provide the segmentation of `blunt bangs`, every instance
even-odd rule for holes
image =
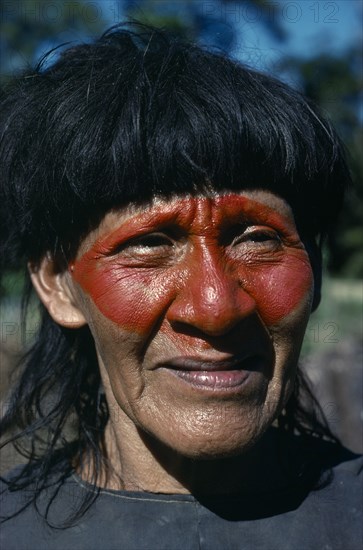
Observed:
[[[4,101],[5,121],[2,126],[1,155],[4,160],[4,198],[9,224],[16,225],[22,252],[28,258],[39,260],[47,251],[62,252],[68,257],[74,253],[81,239],[111,209],[131,203],[146,203],[155,196],[168,197],[176,194],[203,193],[206,189],[220,191],[252,189],[265,189],[280,195],[291,204],[302,237],[311,238],[330,230],[334,225],[349,175],[341,145],[332,127],[302,95],[281,82],[243,66],[225,57],[169,37],[162,32],[140,28],[134,31],[117,28],[106,32],[96,43],[76,46],[66,50],[55,64],[43,70],[41,65],[18,80],[15,91]]]

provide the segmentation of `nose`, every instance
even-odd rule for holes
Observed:
[[[253,314],[256,310],[256,301],[244,289],[235,271],[230,269],[223,261],[213,258],[211,254],[207,253],[193,263],[193,267],[182,274],[180,287],[177,295],[168,310],[167,317],[170,323],[187,325],[210,336],[221,336],[228,333],[245,318]]]

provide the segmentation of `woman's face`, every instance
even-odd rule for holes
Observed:
[[[253,445],[277,416],[291,392],[301,343],[310,312],[313,293],[313,277],[309,258],[297,232],[292,211],[284,200],[265,190],[235,194],[155,200],[150,206],[126,208],[106,215],[100,226],[85,239],[70,270],[86,318],[95,341],[107,399],[119,409],[110,413],[114,423],[126,416],[139,430],[185,456],[198,458],[235,455]]]

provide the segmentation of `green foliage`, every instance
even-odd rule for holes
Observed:
[[[2,290],[5,296],[10,297],[16,297],[22,294],[23,289],[24,285],[24,272],[11,271],[4,274],[2,282]]]
[[[363,211],[363,158],[362,154],[363,138],[362,119],[360,113],[360,105],[363,91],[362,82],[362,52],[360,48],[356,47],[342,53],[339,57],[324,54],[319,55],[311,59],[289,58],[280,63],[277,69],[293,76],[294,80],[299,82],[302,91],[321,107],[323,111],[332,121],[346,145],[349,163],[352,171],[353,181],[353,188],[349,190],[340,223],[329,243],[330,255],[328,266],[331,273],[355,278],[363,276],[363,233],[362,229]]]
[[[325,274],[322,292],[322,300],[317,310],[311,315],[305,335],[302,352],[302,358],[306,358],[310,355],[324,353],[329,350],[334,352],[339,350],[342,344],[346,344],[350,341],[356,339],[357,342],[361,342],[362,328],[363,286],[360,281],[345,279],[334,279]]]
[[[32,64],[49,50],[63,43],[76,40],[81,40],[105,30],[106,22],[99,17],[97,7],[85,2],[78,1],[42,0],[18,0],[12,3],[0,0],[0,8],[2,28],[1,81],[6,83],[13,73]]]
[[[211,2],[201,2],[197,0],[189,0],[170,2],[163,0],[138,0],[137,2],[125,0],[120,3],[124,6],[125,15],[147,24],[169,29],[175,33],[192,40],[219,48],[227,52],[233,48],[236,42],[238,27],[237,22],[244,10],[250,10],[254,8],[262,25],[276,40],[281,41],[285,39],[286,35],[280,20],[281,16],[278,12],[278,4],[265,0],[222,0]]]

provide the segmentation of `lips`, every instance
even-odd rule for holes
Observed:
[[[190,357],[181,357],[175,358],[167,362],[159,363],[157,368],[165,370],[185,382],[199,389],[233,391],[243,386],[248,380],[252,372],[256,371],[261,372],[266,361],[258,354],[246,357],[233,356],[232,358],[220,360],[210,360],[198,359]]]

